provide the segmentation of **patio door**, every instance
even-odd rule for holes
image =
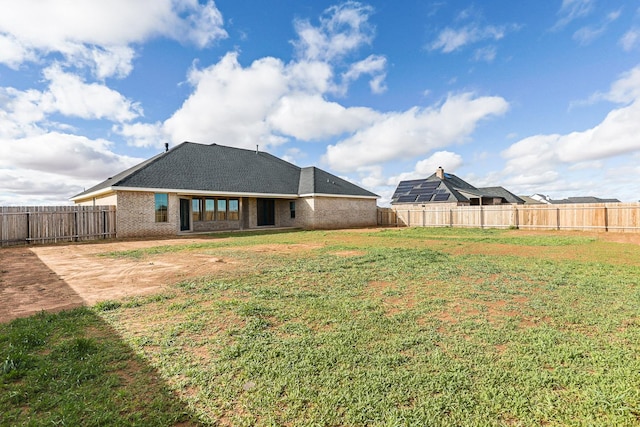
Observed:
[[[275,199],[257,199],[257,226],[271,226],[275,225]]]
[[[180,199],[180,231],[190,231],[190,199]]]

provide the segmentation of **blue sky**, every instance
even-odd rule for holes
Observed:
[[[380,205],[386,204],[399,180],[428,177],[439,165],[477,186],[502,186],[521,196],[541,193],[556,198],[590,195],[638,202],[640,195],[640,1],[605,0],[491,1],[433,1],[413,0],[354,2],[283,0],[210,1],[184,0],[87,0],[74,4],[60,0],[0,0],[0,205],[67,204],[69,197],[116,173],[162,151],[165,141],[172,146],[188,141],[264,150],[301,166],[316,165],[381,195]]]

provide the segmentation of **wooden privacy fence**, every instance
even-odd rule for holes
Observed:
[[[64,241],[76,241],[112,238],[116,237],[116,206],[39,206],[37,207],[0,207],[0,246],[16,245],[34,243],[46,243]]]
[[[606,203],[600,204],[524,205],[466,206],[426,206],[422,208],[378,208],[378,224],[384,226],[460,227],[491,228],[513,228],[537,230],[583,230],[633,232],[640,232],[640,203]]]

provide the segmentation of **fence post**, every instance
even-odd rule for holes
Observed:
[[[407,227],[410,227],[411,223],[410,218],[411,211],[409,210],[407,210]]]
[[[519,223],[518,210],[517,205],[513,205],[513,216],[514,214],[513,220],[512,222],[514,227],[517,229],[519,228]]]
[[[557,226],[557,230],[559,230],[561,229],[560,218],[561,216],[560,211],[560,207],[556,208],[556,216]]]
[[[26,241],[27,243],[30,242],[31,235],[30,226],[30,213],[27,209],[26,215],[26,219],[27,223],[26,222],[27,227],[26,228],[27,232]]]
[[[604,209],[604,227],[606,233],[608,230],[608,210],[606,204],[603,209]]]

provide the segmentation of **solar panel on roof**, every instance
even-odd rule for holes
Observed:
[[[430,201],[433,195],[432,193],[429,194],[419,195],[416,201],[417,202],[426,202]]]
[[[443,201],[447,201],[449,198],[449,194],[435,194],[435,196],[433,200],[434,202]]]
[[[397,200],[398,203],[411,203],[415,202],[417,196],[413,195],[408,196],[404,195],[406,196],[400,196]]]
[[[423,188],[434,188],[438,187],[439,184],[440,183],[431,181],[432,182],[425,182],[420,185]]]

